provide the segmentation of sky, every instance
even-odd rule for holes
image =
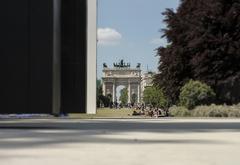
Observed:
[[[156,49],[160,46],[165,46],[168,42],[163,38],[161,38],[162,35],[161,30],[166,26],[163,22],[164,17],[162,14],[166,8],[177,9],[179,4],[179,0],[98,0],[98,45],[97,62],[98,78],[101,78],[102,75],[103,63],[105,63],[110,67],[112,67],[114,62],[119,62],[122,58],[126,62],[130,62],[132,67],[136,67],[137,63],[141,63],[143,72],[147,71],[157,71],[159,59],[156,55]]]

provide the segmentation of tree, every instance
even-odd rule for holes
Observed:
[[[123,105],[127,105],[128,101],[128,92],[127,88],[123,88],[120,92],[120,100],[122,104]]]
[[[103,92],[101,80],[97,80],[96,85],[97,83],[97,91],[96,96],[97,94],[96,98],[97,96],[97,108],[100,108],[102,104],[104,107],[109,107],[110,105],[111,100],[112,96],[111,95],[105,96],[104,97]]]
[[[101,96],[100,99],[104,106],[105,107],[110,107],[111,99],[109,97],[105,96]]]
[[[133,93],[131,96],[131,104],[135,104],[137,101],[137,94]]]
[[[97,91],[96,96],[97,94],[96,98],[97,96],[97,107],[99,108],[100,107],[102,102],[103,92],[102,87],[101,80],[97,80],[96,85],[97,83]]]
[[[232,104],[240,101],[240,93],[235,91],[240,88],[240,67],[239,63],[240,59],[240,0],[182,0],[180,6],[176,12],[168,8],[165,13],[165,23],[167,24],[167,28],[162,31],[170,44],[166,47],[159,47],[157,54],[160,58],[159,67],[159,73],[154,79],[155,84],[163,88],[164,92],[173,103],[176,103],[181,88],[185,83],[191,79],[198,80],[207,84],[213,88],[216,94],[217,100],[220,103],[227,103]],[[226,90],[228,93],[226,96]]]
[[[145,104],[149,105],[149,104],[155,107],[160,107],[158,108],[162,107],[163,108],[167,106],[167,101],[165,97],[164,96],[162,89],[161,89],[157,87],[147,87],[144,91],[143,96],[143,100]]]
[[[154,94],[153,89],[152,87],[146,87],[146,88],[143,93],[143,100],[145,104],[150,104],[151,105],[152,104],[153,92]]]
[[[189,82],[184,85],[181,89],[180,98],[180,105],[185,107],[189,109],[192,109],[199,105],[207,105],[212,104],[215,98],[215,94],[211,87],[204,83],[199,82],[201,81],[196,81],[190,80]]]
[[[107,94],[107,96],[106,96],[110,101],[111,103],[113,99],[112,94]]]

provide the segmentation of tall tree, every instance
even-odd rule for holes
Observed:
[[[240,67],[239,63],[240,59],[240,0],[182,0],[178,9],[175,13],[173,10],[167,9],[164,14],[166,18],[165,21],[168,27],[162,31],[169,42],[169,46],[158,48],[158,55],[160,58],[159,69],[160,73],[155,77],[155,83],[163,88],[167,96],[175,103],[179,95],[180,88],[190,79],[199,80],[206,83],[212,87],[217,95],[217,100],[221,103],[225,102],[230,104],[240,102],[240,92],[235,92],[240,90]]]

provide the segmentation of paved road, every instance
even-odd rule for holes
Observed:
[[[212,119],[206,119],[202,120],[198,119],[169,119],[151,120],[147,119],[127,120],[121,120],[117,119],[111,120],[85,120],[48,119],[44,120],[0,120],[0,165],[101,165],[181,165],[240,165],[240,120],[234,119],[231,120],[227,119],[220,120]]]

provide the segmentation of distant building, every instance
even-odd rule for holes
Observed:
[[[131,96],[136,93],[137,99],[136,103],[142,103],[143,101],[143,96],[144,90],[148,87],[153,86],[153,78],[156,73],[155,72],[151,72],[149,71],[142,74],[141,65],[139,62],[136,66],[137,67],[131,67],[130,63],[125,63],[122,59],[119,63],[115,63],[113,64],[113,68],[109,67],[106,63],[103,63],[103,71],[102,69],[103,75],[102,79],[103,87],[103,95],[106,96],[111,95],[112,97],[112,102],[115,102],[117,99],[116,89],[120,86],[124,86],[128,91],[128,103],[132,102],[131,101]]]
[[[107,64],[105,62],[103,65],[103,75],[102,79],[103,85],[103,94],[104,96],[111,95],[112,97],[112,102],[118,101],[117,100],[117,93],[116,89],[120,86],[124,86],[128,91],[128,103],[131,103],[131,99],[133,94],[137,95],[136,96],[136,101],[137,103],[141,103],[141,95],[142,97],[141,88],[141,79],[142,81],[141,72],[141,65],[139,62],[136,67],[131,67],[130,63],[125,63],[122,59],[119,63],[115,63],[113,64],[113,68],[109,68]]]

